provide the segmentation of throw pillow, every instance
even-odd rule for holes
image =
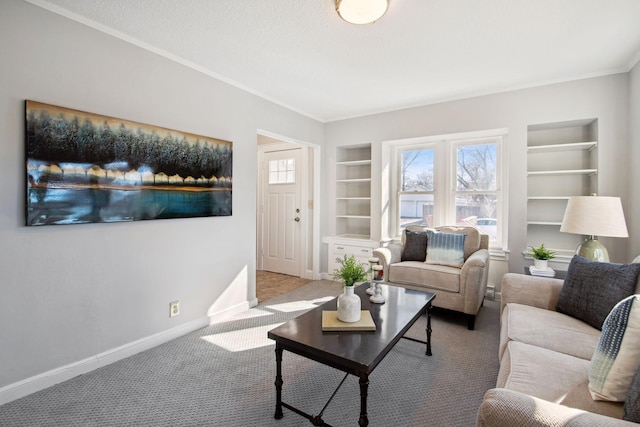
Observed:
[[[589,374],[589,390],[593,400],[603,400],[624,402],[634,375],[640,367],[640,295],[633,295],[617,303],[614,308],[607,317],[603,325],[602,332],[597,348],[592,358]]]
[[[417,231],[405,230],[405,241],[401,257],[401,261],[417,261],[424,262],[426,258],[427,244],[428,236],[426,231]]]
[[[640,423],[640,369],[638,369],[635,374],[633,378],[628,392],[626,398],[624,405],[623,418],[624,420],[633,422]]]
[[[444,233],[428,231],[428,241],[426,259],[426,264],[434,264],[451,266],[456,267],[461,267],[464,262],[464,244],[466,236],[465,234]]]
[[[564,283],[559,296],[557,311],[579,319],[598,329],[602,329],[602,325],[606,317],[617,302],[634,293],[637,279],[640,269],[640,264],[618,264],[592,261],[576,255],[571,260]]]

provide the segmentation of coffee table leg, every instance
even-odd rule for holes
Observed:
[[[282,360],[283,350],[278,343],[276,345],[275,353],[276,355],[276,378],[275,382],[276,392],[276,407],[274,417],[275,419],[279,419],[283,418],[282,403],[282,387],[283,383],[282,376]]]
[[[430,356],[432,355],[431,346],[431,335],[432,331],[431,324],[431,315],[432,307],[430,303],[427,309],[427,329],[426,327],[427,340],[426,355]]]
[[[368,375],[362,374],[359,379],[361,402],[361,408],[360,417],[358,422],[359,426],[363,427],[368,425],[367,403],[368,389],[369,382]]]

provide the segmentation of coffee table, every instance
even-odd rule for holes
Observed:
[[[303,416],[317,426],[329,426],[322,419],[322,414],[338,390],[349,374],[359,377],[360,393],[360,416],[358,422],[360,426],[368,426],[367,403],[369,376],[375,368],[400,339],[404,338],[426,344],[426,355],[431,356],[431,305],[435,297],[433,293],[417,291],[389,285],[381,285],[385,303],[373,305],[365,291],[370,285],[366,283],[357,287],[355,291],[362,299],[362,310],[369,310],[376,325],[376,331],[358,332],[322,332],[322,310],[336,310],[336,298],[295,318],[268,332],[268,337],[276,342],[275,352],[276,356],[276,407],[274,417],[280,420],[283,416],[283,407]],[[283,378],[282,373],[282,357],[285,350],[345,372],[344,378],[319,415],[313,416],[282,401]],[[403,336],[408,330],[425,312],[427,316],[426,342]]]

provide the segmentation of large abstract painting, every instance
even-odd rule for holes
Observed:
[[[26,100],[26,224],[30,226],[40,225],[130,221],[155,219],[220,216],[232,215],[232,142],[176,131]]]

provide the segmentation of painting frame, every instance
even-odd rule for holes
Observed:
[[[25,99],[25,139],[26,185],[25,226],[138,221],[142,220],[224,216],[232,216],[232,198],[233,143],[229,141],[73,109]]]

